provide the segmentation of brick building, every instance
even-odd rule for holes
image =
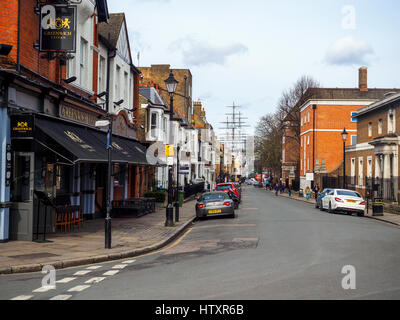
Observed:
[[[300,187],[304,189],[307,185],[311,186],[312,177],[312,173],[315,173],[314,182],[323,185],[322,177],[326,175],[340,175],[341,167],[343,163],[343,142],[341,136],[344,127],[349,134],[346,144],[348,146],[357,144],[357,119],[355,116],[358,110],[372,104],[383,97],[395,89],[370,89],[367,85],[367,68],[363,67],[359,69],[359,88],[311,88],[306,92],[307,100],[300,102],[300,138]]]
[[[138,169],[148,165],[145,155],[146,147],[135,140],[135,129],[128,117],[123,119],[110,115],[115,122],[112,149],[114,167],[112,186],[107,186],[106,180],[107,165],[106,132],[96,127],[97,120],[108,118],[107,111],[112,112],[116,109],[108,110],[99,96],[105,88],[103,80],[108,78],[107,65],[101,66],[101,54],[107,59],[107,52],[99,41],[99,24],[108,22],[109,15],[106,0],[83,0],[75,6],[58,6],[58,1],[47,1],[45,7],[35,0],[11,0],[0,2],[0,48],[12,47],[10,53],[0,50],[0,241],[14,240],[33,240],[39,233],[56,231],[61,218],[51,208],[46,224],[43,223],[44,205],[39,206],[39,194],[55,202],[62,200],[71,205],[80,207],[74,214],[90,219],[101,216],[105,210],[105,191],[110,188],[112,199],[131,197],[143,191],[144,184],[140,182]],[[47,45],[65,45],[51,38],[51,34],[62,32],[73,38],[74,47],[70,50],[63,47],[55,52],[46,48],[39,51],[40,28],[49,32]],[[125,106],[131,109],[134,100],[132,92]],[[65,17],[66,12],[72,12],[76,7],[76,14]],[[131,126],[132,132],[128,133],[124,124]],[[63,21],[62,25],[53,25],[53,21]],[[56,18],[45,19],[54,13]],[[117,55],[120,47],[115,47]]]
[[[163,100],[169,104],[170,103],[170,99],[164,80],[168,78],[170,72],[171,70],[178,83],[174,97],[174,110],[180,113],[185,118],[187,123],[191,126],[192,102],[192,75],[189,69],[170,69],[170,65],[166,64],[161,65],[152,65],[149,67],[138,67],[142,74],[142,78],[141,83],[145,83],[152,82],[158,85],[159,92]]]
[[[359,110],[356,117],[357,121],[357,144],[350,146],[346,148],[346,178],[347,187],[356,190],[366,197],[367,189],[372,189],[373,184],[380,185],[374,195],[381,197],[385,200],[398,202],[399,196],[399,140],[398,135],[400,131],[400,95],[399,90],[386,93],[384,98],[374,103]]]

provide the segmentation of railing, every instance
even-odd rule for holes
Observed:
[[[368,191],[375,196],[389,201],[396,201],[398,190],[398,177],[393,177],[388,179],[378,178],[364,177],[361,179],[357,176],[345,176],[345,188],[352,190],[364,190],[364,196],[366,196],[367,191]],[[336,177],[332,176],[321,176],[322,185],[322,189],[327,188],[343,188],[343,176]]]
[[[116,200],[112,201],[112,213],[116,215],[132,215],[138,217],[150,213],[155,212],[155,198],[131,198],[123,200]]]
[[[184,195],[185,199],[190,197],[198,193],[202,193],[204,190],[205,186],[205,182],[201,182],[201,183],[190,185],[186,185],[184,188]]]

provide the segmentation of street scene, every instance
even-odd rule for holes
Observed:
[[[142,304],[144,318],[202,318],[220,314],[250,319],[247,301],[278,300],[400,300],[400,206],[399,177],[400,87],[397,37],[399,3],[389,0],[383,4],[374,0],[322,3],[310,0],[300,3],[251,0],[248,4],[230,1],[196,3],[182,0],[123,1],[105,0],[0,0],[0,301],[31,301],[120,300],[161,302],[146,309]],[[199,301],[190,306],[176,302]]]

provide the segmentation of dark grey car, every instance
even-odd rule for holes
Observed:
[[[209,192],[203,193],[197,201],[196,206],[196,216],[200,218],[210,216],[218,216],[225,215],[229,216],[233,218],[235,217],[234,205],[234,201],[230,198],[228,194],[222,191],[217,191],[213,192]]]

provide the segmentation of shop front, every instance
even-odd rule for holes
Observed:
[[[12,165],[11,190],[10,200],[9,239],[30,241],[40,238],[45,233],[52,233],[58,231],[60,217],[57,213],[55,207],[60,206],[75,208],[73,213],[74,221],[77,216],[87,220],[100,217],[104,211],[107,187],[106,182],[107,163],[106,132],[92,127],[63,119],[32,113],[30,114],[13,114],[10,121]],[[111,189],[111,198],[123,199],[132,196],[132,184],[140,179],[135,175],[138,167],[147,166],[146,155],[146,148],[136,140],[113,135],[112,154],[114,177]],[[65,227],[62,231],[74,229]]]

